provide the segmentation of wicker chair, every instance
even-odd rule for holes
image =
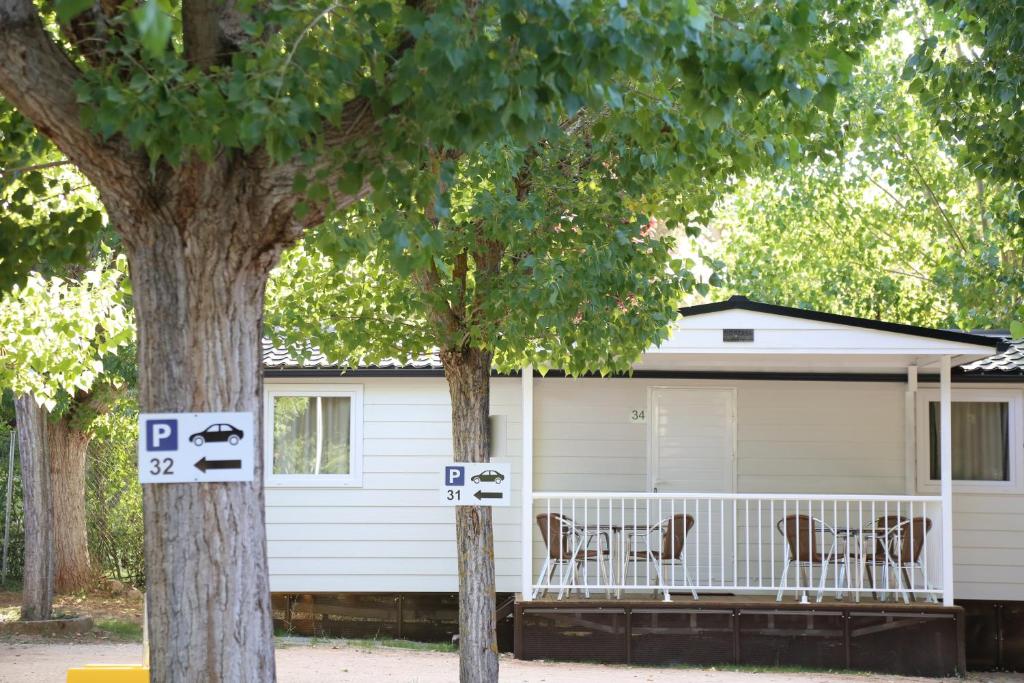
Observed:
[[[825,584],[830,563],[843,561],[836,554],[836,533],[833,528],[820,519],[803,514],[792,514],[778,521],[776,528],[784,538],[787,546],[777,598],[780,602],[788,584],[789,571],[795,568],[803,578],[804,588],[797,588],[797,594],[802,602],[807,602],[807,593],[806,588],[809,584],[808,569],[820,568],[820,577],[816,601],[821,602],[823,597]],[[832,540],[823,554],[819,547],[819,539],[827,534],[831,535]]]
[[[665,601],[670,600],[669,585],[665,580],[664,567],[681,567],[683,574],[683,586],[689,588],[693,598],[698,599],[698,594],[692,583],[683,556],[686,536],[695,523],[694,516],[687,514],[677,514],[656,524],[638,531],[633,537],[633,542],[630,548],[626,550],[622,558],[622,576],[626,577],[626,568],[629,562],[638,563],[645,562],[654,569],[659,586],[653,593],[663,592]],[[655,543],[653,549],[650,541],[652,535],[660,535],[660,544]],[[636,547],[639,541],[641,547]]]
[[[597,579],[600,584],[603,570],[605,577],[610,577],[610,556],[610,551],[607,534],[591,533],[575,524],[571,518],[555,513],[538,514],[536,519],[547,550],[547,554],[538,576],[538,588],[535,592],[535,597],[547,594],[555,569],[559,570],[559,586],[558,599],[561,599],[567,590],[577,583],[580,570],[589,562],[596,562]],[[583,588],[586,596],[590,595],[589,586],[585,584]],[[597,544],[596,548],[588,547],[595,539]],[[607,591],[610,597],[610,587]]]
[[[911,577],[913,572],[924,568],[921,557],[926,535],[932,527],[931,519],[924,517],[915,517],[911,519],[901,516],[890,515],[876,519],[872,532],[875,542],[875,548],[863,558],[865,568],[870,586],[874,589],[879,586],[877,570],[882,569],[882,586],[885,590],[889,589],[890,575],[894,579],[897,589],[905,602],[909,603],[910,597],[909,590],[913,584]]]

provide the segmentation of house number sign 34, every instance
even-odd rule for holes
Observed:
[[[635,408],[630,410],[630,423],[647,423],[646,411],[644,408]]]

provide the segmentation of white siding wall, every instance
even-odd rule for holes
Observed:
[[[907,480],[904,438],[904,383],[883,383],[544,378],[535,383],[535,490],[540,491],[646,491],[648,470],[647,425],[629,421],[632,409],[649,410],[648,389],[654,386],[729,386],[737,389],[737,491],[752,493],[852,493],[903,494],[914,488]],[[268,488],[267,515],[272,591],[451,591],[457,588],[453,509],[437,506],[437,471],[451,456],[448,391],[443,378],[362,378],[342,380],[365,386],[364,487],[356,489]],[[956,594],[957,598],[1024,600],[1024,494],[959,494],[954,495]],[[492,381],[492,414],[506,416],[505,459],[513,464],[513,508],[496,509],[495,528],[498,591],[518,591],[521,424],[519,378]],[[537,538],[534,558],[543,553]]]
[[[632,409],[649,409],[648,388],[658,386],[725,386],[737,388],[737,491],[755,493],[905,493],[904,434],[904,384],[888,383],[660,380],[661,379],[543,379],[535,388],[536,414],[535,470],[537,491],[647,491],[647,425],[629,422]]]
[[[322,488],[268,487],[266,494],[268,549],[272,592],[417,591],[457,591],[454,509],[438,505],[439,467],[452,459],[449,394],[444,378],[344,378],[334,383],[364,385],[364,480],[362,488]],[[503,461],[512,461],[513,483],[512,507],[495,509],[495,539],[497,587],[500,592],[519,589],[519,478],[521,471],[521,413],[519,379],[500,379],[492,381],[492,414],[505,415],[508,435]],[[321,379],[302,383],[313,387],[329,388],[333,380]],[[277,380],[269,379],[266,385],[271,388]],[[296,384],[291,378],[280,383]]]
[[[963,599],[1024,600],[1024,506],[1024,492],[958,493],[954,484],[953,507],[955,598]],[[1014,385],[984,385],[988,389],[1024,390],[1024,384]],[[954,402],[958,385],[954,384]]]

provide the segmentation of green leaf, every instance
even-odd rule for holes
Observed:
[[[716,129],[720,126],[724,119],[724,112],[719,107],[711,107],[703,111],[702,120],[706,128],[712,130]]]
[[[65,24],[93,6],[94,0],[55,0],[54,7],[58,20],[61,24]]]
[[[170,38],[172,26],[172,19],[169,9],[159,0],[146,0],[143,4],[131,11],[131,16],[136,28],[139,32],[141,42],[144,49],[153,57],[159,57],[163,55],[166,49]]]
[[[1012,321],[1010,324],[1010,330],[1011,334],[1014,339],[1024,339],[1024,321]]]

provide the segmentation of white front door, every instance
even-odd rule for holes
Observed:
[[[653,420],[651,473],[650,484],[654,492],[713,493],[732,493],[735,489],[735,390],[712,388],[654,388],[652,399]]]
[[[700,587],[725,589],[733,583],[738,568],[734,541],[736,517],[735,501],[703,497],[699,494],[735,493],[736,394],[734,389],[701,388],[657,388],[652,390],[652,411],[653,415],[650,484],[653,491],[666,494],[681,493],[698,495],[659,503],[659,510],[668,514],[686,514],[694,517],[694,525],[687,536],[684,559],[693,583]]]

